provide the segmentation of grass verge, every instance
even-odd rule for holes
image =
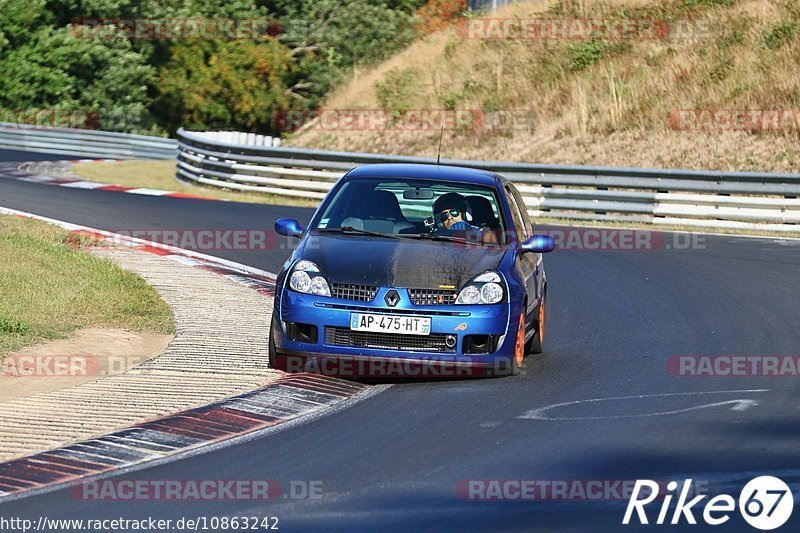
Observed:
[[[93,181],[130,187],[139,187],[173,191],[177,192],[226,200],[249,203],[258,203],[310,207],[317,206],[317,201],[260,193],[229,190],[210,187],[197,186],[178,180],[175,176],[175,161],[145,161],[131,160],[133,161],[78,163],[73,166],[73,173],[84,179]]]
[[[42,222],[10,216],[0,215],[0,300],[0,357],[22,347],[53,339],[69,337],[74,331],[87,326],[122,328],[141,332],[174,333],[174,322],[172,310],[161,298],[156,291],[137,275],[121,268],[108,260],[99,258],[78,249],[76,245],[86,241],[66,231]]]

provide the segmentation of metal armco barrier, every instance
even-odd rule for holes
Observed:
[[[468,7],[470,11],[495,11],[500,8],[515,3],[519,2],[519,0],[468,0]]]
[[[743,229],[800,233],[800,174],[784,174],[641,169],[629,168],[545,165],[517,163],[459,160],[442,160],[442,164],[480,168],[500,173],[514,181],[522,192],[531,217],[618,222],[639,222],[727,229]],[[179,129],[177,176],[181,179],[209,186],[320,200],[342,174],[355,166],[373,163],[436,163],[432,158],[367,154],[248,145],[216,140],[211,134],[189,132]]]
[[[42,127],[0,122],[0,148],[5,148],[57,154],[72,155],[91,158],[130,159],[174,159],[178,143],[173,139],[149,136],[80,129]]]

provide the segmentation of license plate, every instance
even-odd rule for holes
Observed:
[[[362,331],[419,335],[430,335],[431,317],[386,315],[359,313],[351,313],[350,329],[354,331]]]

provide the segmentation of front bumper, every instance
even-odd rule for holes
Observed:
[[[286,289],[282,291],[279,305],[274,314],[272,337],[277,354],[295,357],[330,358],[357,361],[393,361],[400,360],[419,363],[426,366],[455,363],[478,368],[496,366],[498,359],[509,360],[514,355],[515,335],[509,335],[509,317],[513,316],[508,302],[492,305],[462,306],[458,305],[418,306],[412,305],[406,289],[395,289],[400,295],[400,302],[394,307],[389,307],[385,302],[384,297],[390,288],[381,288],[372,302],[364,302],[309,295]],[[386,349],[376,346],[346,346],[336,345],[330,329],[326,336],[326,328],[336,328],[341,332],[349,331],[351,313],[360,312],[425,316],[431,318],[431,336],[453,335],[456,340],[455,347],[446,351],[428,349],[422,346],[411,349]],[[465,339],[469,335],[495,335],[496,347],[491,353],[479,354],[464,353]],[[286,325],[291,323],[314,325],[317,329],[316,342],[296,342],[289,339]],[[512,330],[516,333],[516,321]]]
[[[477,361],[468,356],[455,360],[451,357],[447,358],[431,357],[425,359],[396,357],[360,356],[311,352],[282,352],[277,358],[276,363],[277,367],[291,373],[301,372],[318,374],[324,376],[349,379],[422,378],[444,378],[461,379],[466,378],[504,376],[508,375],[512,362],[510,358],[495,356],[492,362]]]

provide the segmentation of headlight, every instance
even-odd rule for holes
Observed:
[[[498,273],[493,271],[487,271],[474,278],[462,289],[457,298],[455,303],[467,305],[486,304],[494,304],[502,301],[504,297],[504,290],[502,284],[502,279]]]
[[[329,286],[326,280],[322,275],[317,265],[310,261],[302,260],[296,263],[292,270],[289,281],[290,288],[298,292],[323,296],[331,296]]]

